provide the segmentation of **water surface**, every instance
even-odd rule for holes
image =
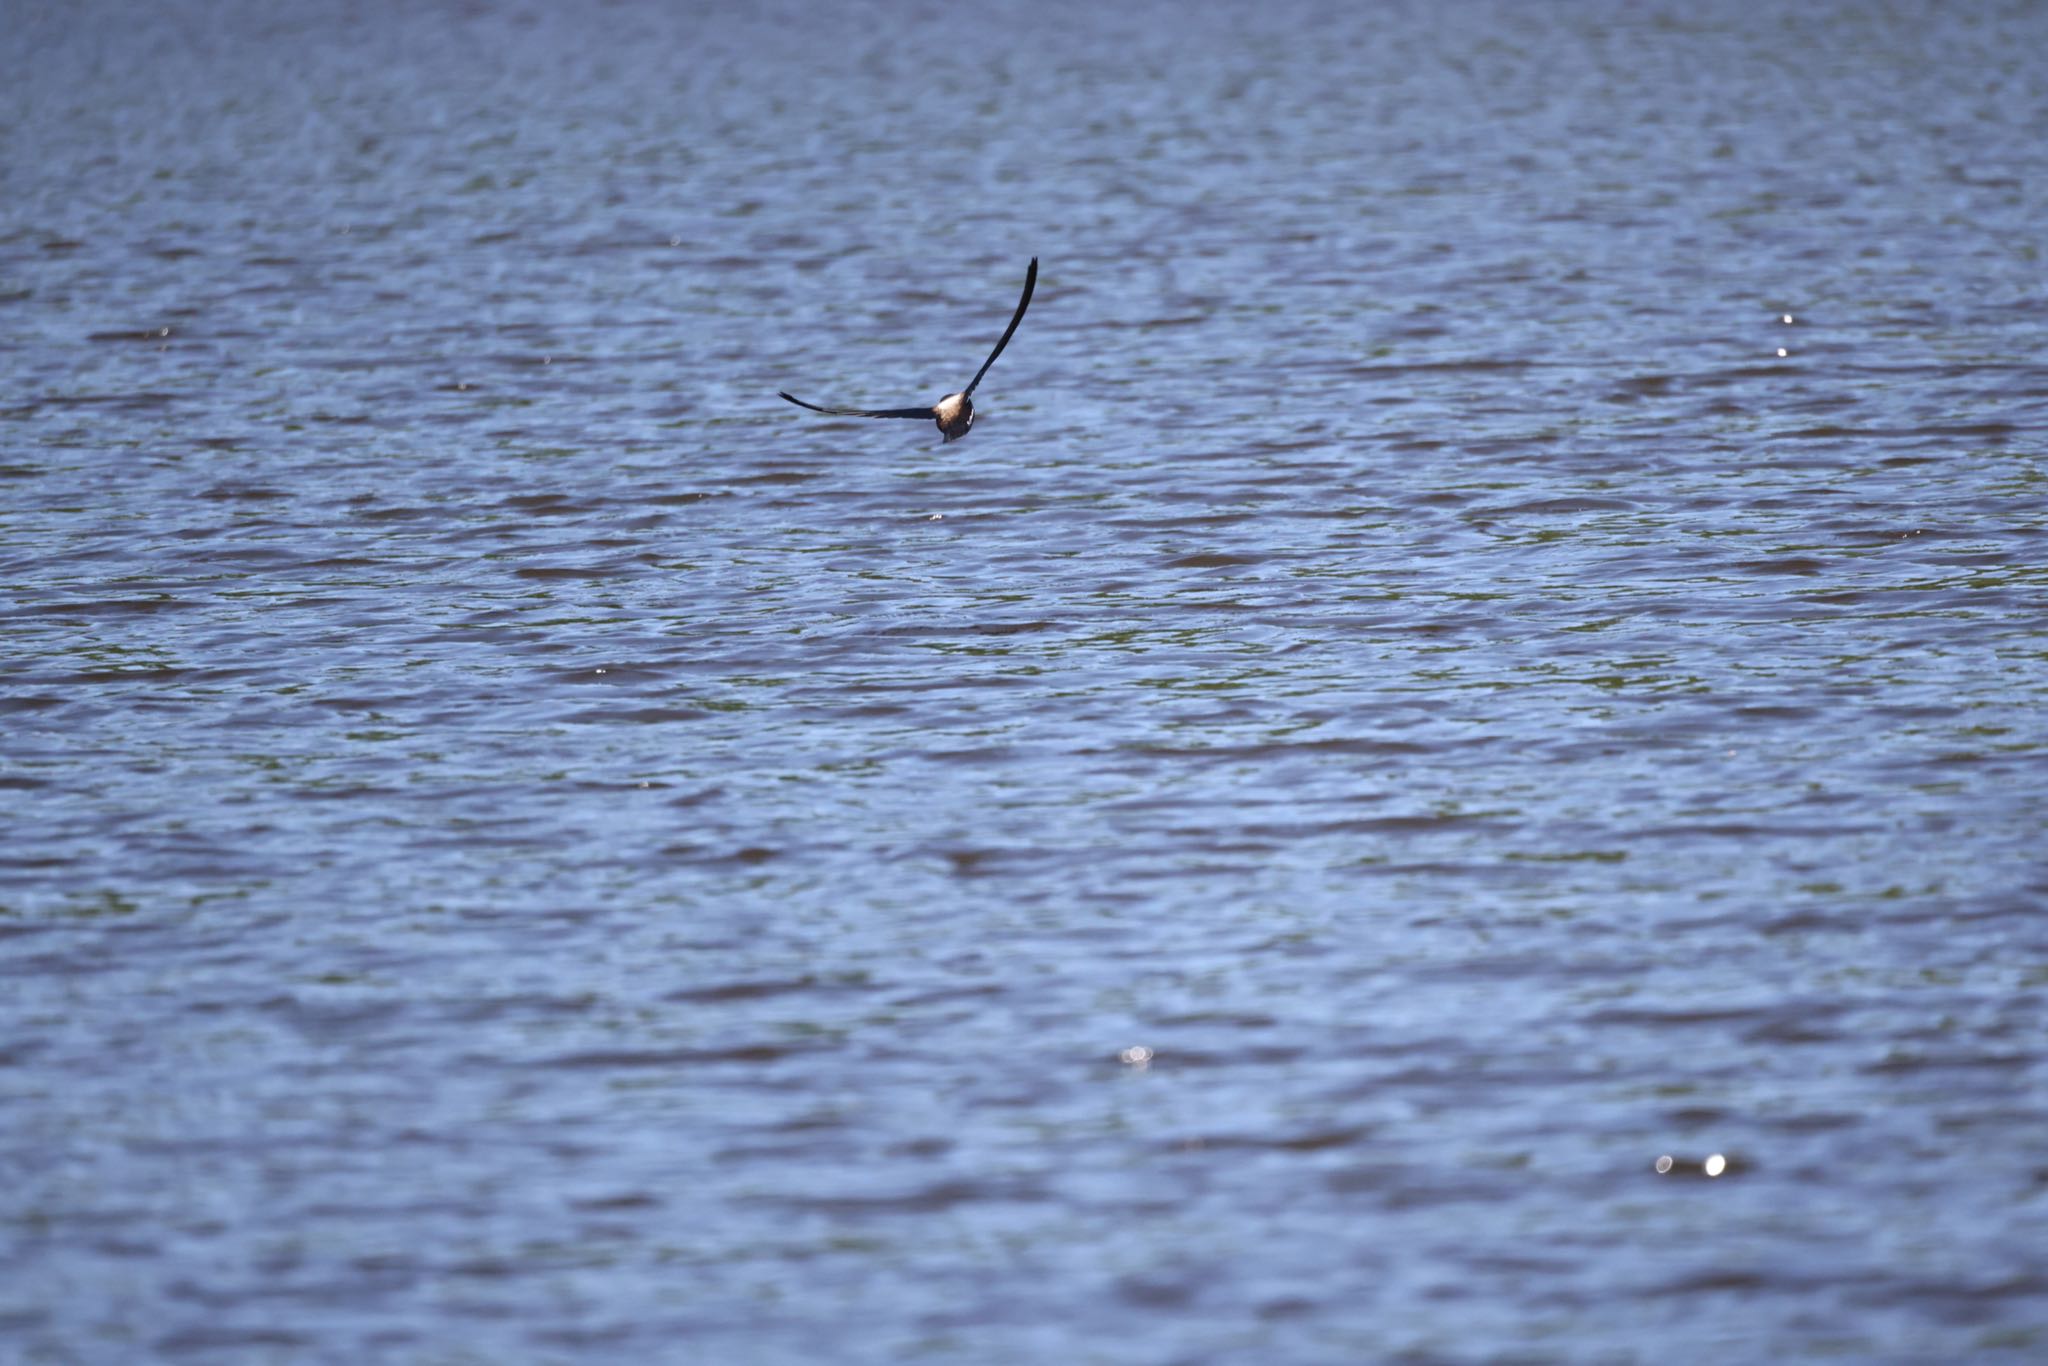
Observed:
[[[1237,13],[1164,6],[359,6],[301,14],[242,4],[10,8],[0,95],[0,1190],[0,1355],[27,1360],[1099,1361],[2037,1359],[2048,1347],[2048,929],[2048,537],[2048,305],[2042,292],[2048,13],[2033,5],[1279,4]],[[1045,263],[1032,313],[979,392],[973,436],[802,413],[773,395],[899,407],[959,388],[1001,329],[1030,256]]]

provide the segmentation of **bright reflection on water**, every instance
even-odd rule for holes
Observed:
[[[2048,6],[1709,3],[1113,5],[274,5],[88,2],[7,9],[0,166],[0,1361],[1155,1361],[2045,1359],[2048,749],[2048,311],[2042,286]],[[1043,264],[1032,312],[979,391],[972,436],[798,412],[776,390],[897,404],[962,383],[1032,254]]]

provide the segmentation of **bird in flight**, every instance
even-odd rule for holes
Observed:
[[[1006,330],[973,379],[962,391],[946,395],[931,406],[880,410],[824,407],[806,402],[785,391],[778,391],[779,397],[806,409],[831,415],[934,420],[947,443],[967,434],[975,417],[971,395],[1011,339],[1031,302],[1038,271],[1038,258],[1030,260],[1020,300]]]

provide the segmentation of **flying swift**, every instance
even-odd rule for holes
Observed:
[[[973,392],[1011,340],[1032,299],[1038,271],[1038,260],[1035,256],[1030,262],[1019,303],[1005,331],[970,383],[962,391],[948,394],[930,406],[876,410],[821,406],[806,402],[785,391],[777,391],[780,397],[798,406],[823,414],[875,418],[923,419],[935,421],[946,443],[966,435],[974,421]]]

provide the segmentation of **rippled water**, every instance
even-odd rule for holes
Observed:
[[[1100,1361],[2038,1359],[2048,1351],[2048,806],[2047,147],[2048,11],[2034,4],[1005,6],[257,6],[7,6],[0,140],[0,1357],[23,1360]],[[1045,262],[1032,314],[980,390],[974,435],[801,413],[773,395],[899,407],[960,387],[1002,327],[1030,255]]]

